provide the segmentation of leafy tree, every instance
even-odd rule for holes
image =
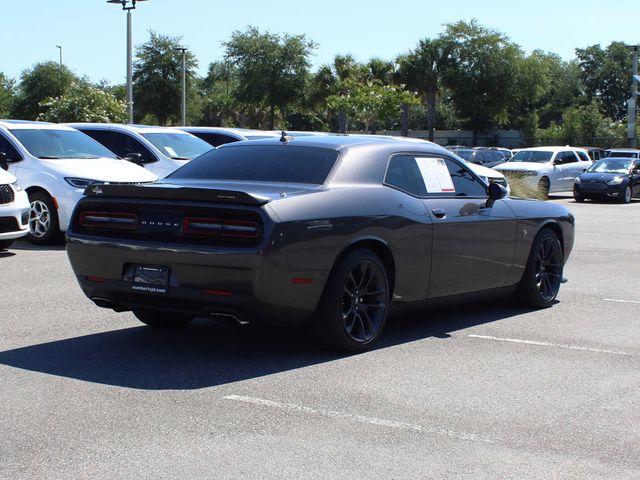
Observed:
[[[244,32],[234,31],[230,40],[224,43],[227,58],[237,68],[239,83],[234,93],[238,101],[242,103],[257,105],[267,108],[269,115],[269,128],[274,129],[276,112],[284,113],[288,107],[298,102],[305,87],[310,65],[309,56],[317,45],[312,41],[307,39],[305,35],[274,34],[268,32],[261,33],[257,27],[250,27]]]
[[[238,84],[238,78],[237,71],[233,65],[227,61],[217,61],[210,63],[207,75],[202,79],[200,91],[202,96],[203,108],[202,124],[213,126],[237,126],[240,118],[240,105],[236,100],[233,94]]]
[[[626,99],[630,96],[632,61],[630,53],[621,42],[612,42],[605,50],[598,45],[593,45],[583,49],[576,49],[576,55],[582,75],[582,80],[586,88],[587,100],[599,99],[605,115],[616,120],[623,120],[626,116]]]
[[[36,63],[33,68],[24,70],[21,75],[16,97],[13,106],[12,117],[29,120],[35,120],[39,115],[45,111],[47,107],[42,102],[46,99],[51,97],[53,98],[62,96],[73,83],[80,81],[65,65],[61,67],[58,63],[51,61]]]
[[[156,119],[158,124],[167,125],[170,121],[179,122],[181,106],[182,52],[176,49],[181,47],[181,37],[174,37],[160,34],[150,31],[150,39],[136,49],[136,60],[133,66],[134,94],[134,109],[136,117],[140,119],[146,116],[151,116]],[[193,100],[196,96],[195,71],[198,65],[196,58],[190,51],[186,51],[186,79],[188,104],[188,123],[194,117],[199,117],[200,112],[193,112]]]
[[[399,118],[401,106],[405,104],[414,104],[418,102],[414,95],[391,86],[383,85],[377,82],[363,82],[353,79],[348,79],[341,82],[341,92],[327,98],[327,103],[331,109],[345,112],[348,119],[362,123],[365,130],[368,130],[378,122],[387,122]]]
[[[563,61],[557,54],[537,52],[542,67],[547,73],[547,79],[549,87],[539,100],[538,112],[540,119],[540,127],[545,128],[550,126],[552,122],[557,124],[561,122],[563,114],[569,107],[578,106],[584,103],[584,87],[582,82],[580,69],[576,61]]]
[[[38,120],[60,123],[65,122],[110,122],[121,123],[127,121],[126,102],[117,99],[114,95],[103,89],[83,83],[73,83],[61,97],[51,98],[41,102],[46,111],[38,116]]]
[[[0,118],[6,118],[10,116],[14,100],[15,92],[15,88],[14,81],[10,79],[0,72]]]
[[[447,66],[444,76],[445,83],[450,90],[458,114],[467,126],[474,131],[473,143],[477,143],[478,131],[485,131],[492,127],[506,124],[508,120],[508,107],[512,103],[516,90],[516,63],[521,54],[520,48],[500,32],[483,27],[475,19],[468,23],[462,21],[447,25],[445,31],[440,37],[449,53]]]
[[[423,99],[426,109],[426,121],[429,132],[429,140],[433,141],[435,127],[437,98],[442,88],[442,81],[444,69],[449,66],[452,44],[442,39],[422,39],[416,49],[398,58],[402,83],[406,84],[407,89],[415,92]]]

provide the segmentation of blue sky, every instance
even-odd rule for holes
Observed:
[[[370,0],[366,1],[328,0],[310,3],[297,1],[268,2],[253,0],[222,2],[210,0],[150,0],[139,4],[133,15],[134,46],[147,40],[149,30],[182,37],[183,43],[194,52],[200,64],[200,73],[204,74],[209,63],[222,58],[224,51],[220,43],[229,39],[233,30],[243,30],[249,25],[280,33],[305,34],[319,45],[313,58],[314,66],[329,62],[337,54],[351,53],[361,62],[375,56],[391,59],[415,46],[419,39],[437,36],[445,23],[477,18],[481,24],[500,30],[528,52],[535,49],[556,52],[566,59],[572,58],[576,48],[598,43],[604,46],[615,40],[640,44],[640,31],[637,25],[637,4],[629,0],[602,1],[546,0],[519,2],[460,0],[449,2]],[[76,73],[97,81],[104,79],[112,83],[125,82],[125,13],[116,5],[107,4],[105,0],[2,0],[0,72],[14,78],[37,61],[58,60],[58,45],[63,45],[64,63]]]

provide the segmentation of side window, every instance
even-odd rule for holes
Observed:
[[[576,156],[573,152],[569,151],[565,152],[561,153],[563,159],[563,163],[566,164],[571,163],[579,161],[578,160]]]
[[[464,167],[449,159],[445,159],[446,165],[452,179],[455,190],[455,196],[486,197],[487,194],[486,187],[475,178],[471,172]]]
[[[107,131],[97,130],[80,130],[85,134],[92,138],[110,150],[112,137],[111,132]]]
[[[425,196],[427,192],[425,186],[423,179],[414,157],[408,156],[394,156],[390,160],[385,179],[386,184],[397,188],[411,194],[418,196]]]
[[[576,152],[581,161],[591,161],[589,157],[586,153],[581,151],[578,151]]]
[[[118,132],[110,132],[113,136],[111,144],[109,148],[120,157],[125,158],[130,154],[135,153],[142,155],[143,160],[147,163],[153,162],[157,160],[153,154],[140,142],[136,139],[126,134]]]
[[[22,160],[22,157],[17,150],[6,137],[2,134],[0,134],[0,152],[5,153],[7,162],[16,162]]]
[[[237,139],[228,135],[221,134],[217,133],[202,133],[198,132],[193,134],[198,137],[210,144],[216,147],[228,143],[232,143],[238,141]]]
[[[455,196],[486,197],[487,193],[485,186],[475,178],[473,174],[463,166],[450,159],[423,157],[417,157],[406,155],[392,157],[390,162],[385,179],[386,184],[397,188],[414,195],[423,197],[428,196],[450,197]]]

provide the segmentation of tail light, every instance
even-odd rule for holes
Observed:
[[[238,238],[255,239],[259,237],[260,233],[260,228],[258,223],[253,221],[218,218],[209,218],[185,217],[182,223],[182,233],[187,236],[221,237],[230,238]]]
[[[137,215],[132,213],[120,212],[88,211],[80,212],[79,219],[79,224],[81,227],[106,230],[119,230],[134,231],[137,229],[138,219]]]

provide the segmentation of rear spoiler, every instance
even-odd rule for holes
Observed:
[[[84,194],[90,197],[121,197],[143,199],[181,200],[186,201],[200,201],[222,203],[229,203],[258,206],[268,203],[271,199],[267,197],[238,191],[217,189],[204,187],[198,188],[186,187],[170,184],[111,184],[107,183],[90,185],[85,189]]]

